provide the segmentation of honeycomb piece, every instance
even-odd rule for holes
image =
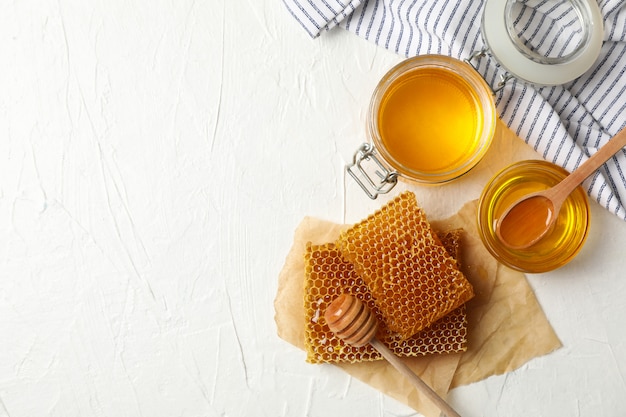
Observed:
[[[442,244],[448,253],[454,260],[457,268],[460,268],[460,250],[461,242],[463,231],[462,229],[454,229],[449,231],[439,232],[437,230],[436,234]]]
[[[387,328],[385,334],[381,339],[394,353],[400,356],[414,356],[424,354],[440,353],[463,352],[467,350],[467,329],[466,306],[462,304],[451,312],[416,334],[405,340]],[[458,268],[460,264],[460,249],[463,229],[455,229],[450,231],[440,232],[435,232],[446,250],[456,262]]]
[[[355,273],[353,265],[343,259],[339,251],[333,243],[319,246],[308,244],[305,253],[305,294],[304,303],[306,320],[305,333],[305,346],[307,354],[306,361],[312,363],[335,362],[354,362],[380,359],[380,354],[369,345],[361,347],[352,347],[334,335],[328,327],[323,315],[330,302],[341,294],[347,293],[358,297],[380,318],[378,311],[374,304],[368,289],[361,278]]]
[[[389,329],[397,334],[404,340],[417,333],[463,304],[473,297],[473,288],[459,269],[455,260],[447,252],[430,226],[413,193],[404,192],[366,219],[341,234],[336,244],[345,258],[354,265],[355,270],[367,285]]]
[[[400,336],[388,329],[365,283],[356,273],[353,265],[344,259],[333,243],[324,245],[307,245],[305,256],[305,312],[306,320],[305,333],[306,361],[312,363],[335,362],[352,362],[378,360],[383,357],[370,345],[357,348],[348,345],[333,334],[324,321],[323,313],[329,303],[339,295],[345,293],[353,295],[363,301],[377,318],[378,324],[377,338],[399,356],[419,356],[424,354],[463,352],[467,347],[467,324],[464,304],[417,334],[405,340],[401,340]],[[442,240],[451,255],[458,257],[461,229],[441,234]]]

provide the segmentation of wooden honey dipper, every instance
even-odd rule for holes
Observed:
[[[338,337],[350,345],[360,347],[370,343],[389,362],[401,373],[410,380],[414,386],[434,403],[449,417],[461,417],[454,409],[423,381],[382,343],[375,336],[377,329],[377,321],[373,313],[359,299],[346,294],[342,294],[329,304],[324,314],[325,319],[331,331]]]

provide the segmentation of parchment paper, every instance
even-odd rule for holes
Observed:
[[[540,307],[524,274],[512,270],[498,263],[484,248],[475,228],[476,201],[466,204],[457,214],[446,220],[430,221],[437,231],[462,227],[465,231],[464,239],[461,249],[461,268],[474,287],[476,295],[468,304],[468,351],[462,354],[436,355],[403,359],[420,377],[444,398],[451,388],[471,383],[516,369],[534,357],[541,356],[562,346],[559,340]],[[335,241],[341,230],[347,226],[308,217],[301,222],[295,232],[294,241],[279,277],[278,289],[275,301],[275,319],[279,337],[299,348],[304,350],[304,323],[303,288],[305,276],[303,255],[306,243],[322,244]],[[419,394],[407,380],[385,361],[351,364],[337,364],[347,373],[413,408],[428,417],[439,415],[439,410]]]

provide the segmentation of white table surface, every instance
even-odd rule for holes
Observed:
[[[369,96],[378,79],[401,58],[339,29],[312,41],[287,13],[280,0],[233,1],[57,1],[1,1],[0,52],[2,59],[0,130],[0,417],[53,416],[413,416],[417,413],[332,367],[306,364],[302,352],[276,337],[273,302],[279,275],[296,227],[305,215],[338,222],[356,222],[387,200],[370,201],[344,174],[344,166],[362,140]],[[453,390],[449,401],[465,416],[626,416],[626,224],[594,205],[592,229],[585,248],[573,262],[555,272],[528,277],[564,348],[530,362],[517,371]],[[449,215],[478,195],[493,172],[514,160],[536,156],[524,143],[496,143],[493,149],[475,172],[450,186],[425,189],[403,183],[398,188],[414,190],[426,211],[435,217]]]

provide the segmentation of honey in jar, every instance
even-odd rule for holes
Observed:
[[[397,78],[388,89],[382,100],[377,117],[380,134],[385,148],[398,163],[419,171],[430,172],[442,172],[454,169],[464,162],[468,155],[472,155],[479,144],[480,134],[483,129],[483,121],[481,105],[476,93],[462,77],[456,73],[445,69],[434,67],[427,67],[409,72]]]
[[[481,160],[492,141],[496,123],[496,112],[491,89],[470,64],[450,57],[438,55],[424,55],[411,58],[399,64],[387,73],[377,85],[371,100],[368,118],[368,133],[376,150],[400,177],[426,184],[438,184],[453,180],[465,174]]]

